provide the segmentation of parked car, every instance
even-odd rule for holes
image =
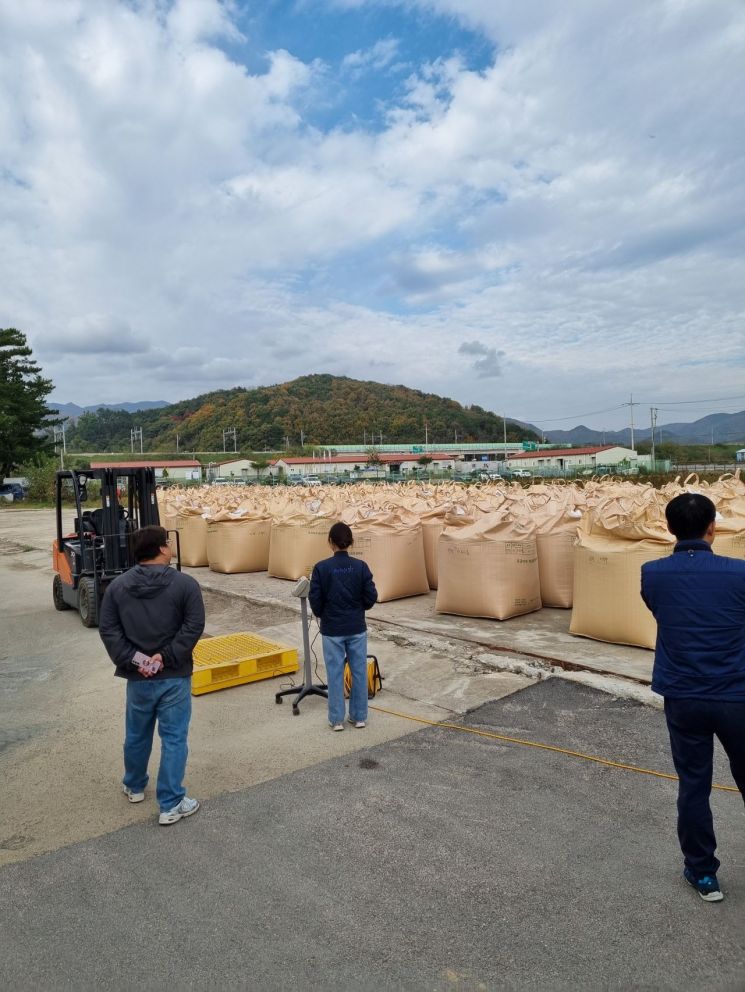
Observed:
[[[313,486],[322,485],[323,483],[319,476],[315,475],[307,475],[301,479],[301,484],[305,486]]]
[[[23,487],[17,483],[4,483],[0,485],[0,498],[1,498],[8,502],[20,501],[25,498],[25,493]]]
[[[495,470],[491,470],[484,468],[481,468],[470,471],[470,478],[480,481],[500,481],[504,478],[500,473]]]
[[[525,469],[512,469],[510,475],[514,478],[532,478],[532,474],[529,470]]]

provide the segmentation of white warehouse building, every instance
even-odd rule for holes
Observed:
[[[616,445],[556,449],[545,449],[514,454],[507,458],[505,464],[510,469],[527,469],[539,475],[551,471],[591,471],[592,473],[616,470],[620,467],[633,473],[638,470],[638,456],[636,450]]]

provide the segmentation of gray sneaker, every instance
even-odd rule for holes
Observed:
[[[143,801],[145,797],[144,791],[140,792],[136,792],[132,790],[125,785],[123,785],[123,793],[127,796],[130,803],[138,803]]]
[[[170,825],[185,817],[189,816],[197,812],[200,807],[199,801],[185,796],[177,806],[168,811],[161,812],[159,818],[159,825]]]

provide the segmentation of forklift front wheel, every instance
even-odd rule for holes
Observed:
[[[56,574],[53,580],[53,602],[56,610],[61,611],[70,609],[70,607],[65,601],[63,597],[62,581],[58,573]]]
[[[95,585],[93,579],[86,577],[80,580],[78,592],[78,609],[81,620],[84,626],[89,628],[96,627],[98,622],[96,597],[95,592]]]

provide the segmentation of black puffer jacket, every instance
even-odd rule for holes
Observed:
[[[364,561],[351,557],[347,551],[336,551],[333,557],[317,562],[313,569],[309,594],[309,601],[313,612],[319,619],[322,634],[328,636],[351,636],[366,631],[365,611],[371,609],[377,600],[377,592],[370,569]]]
[[[204,629],[205,613],[200,586],[193,578],[164,565],[138,565],[114,579],[104,595],[99,622],[99,632],[110,657],[116,667],[116,676],[138,680],[144,678],[131,662],[135,652],[140,651],[149,656],[159,652],[163,657],[164,667],[154,678],[190,677],[193,669],[192,652]]]

